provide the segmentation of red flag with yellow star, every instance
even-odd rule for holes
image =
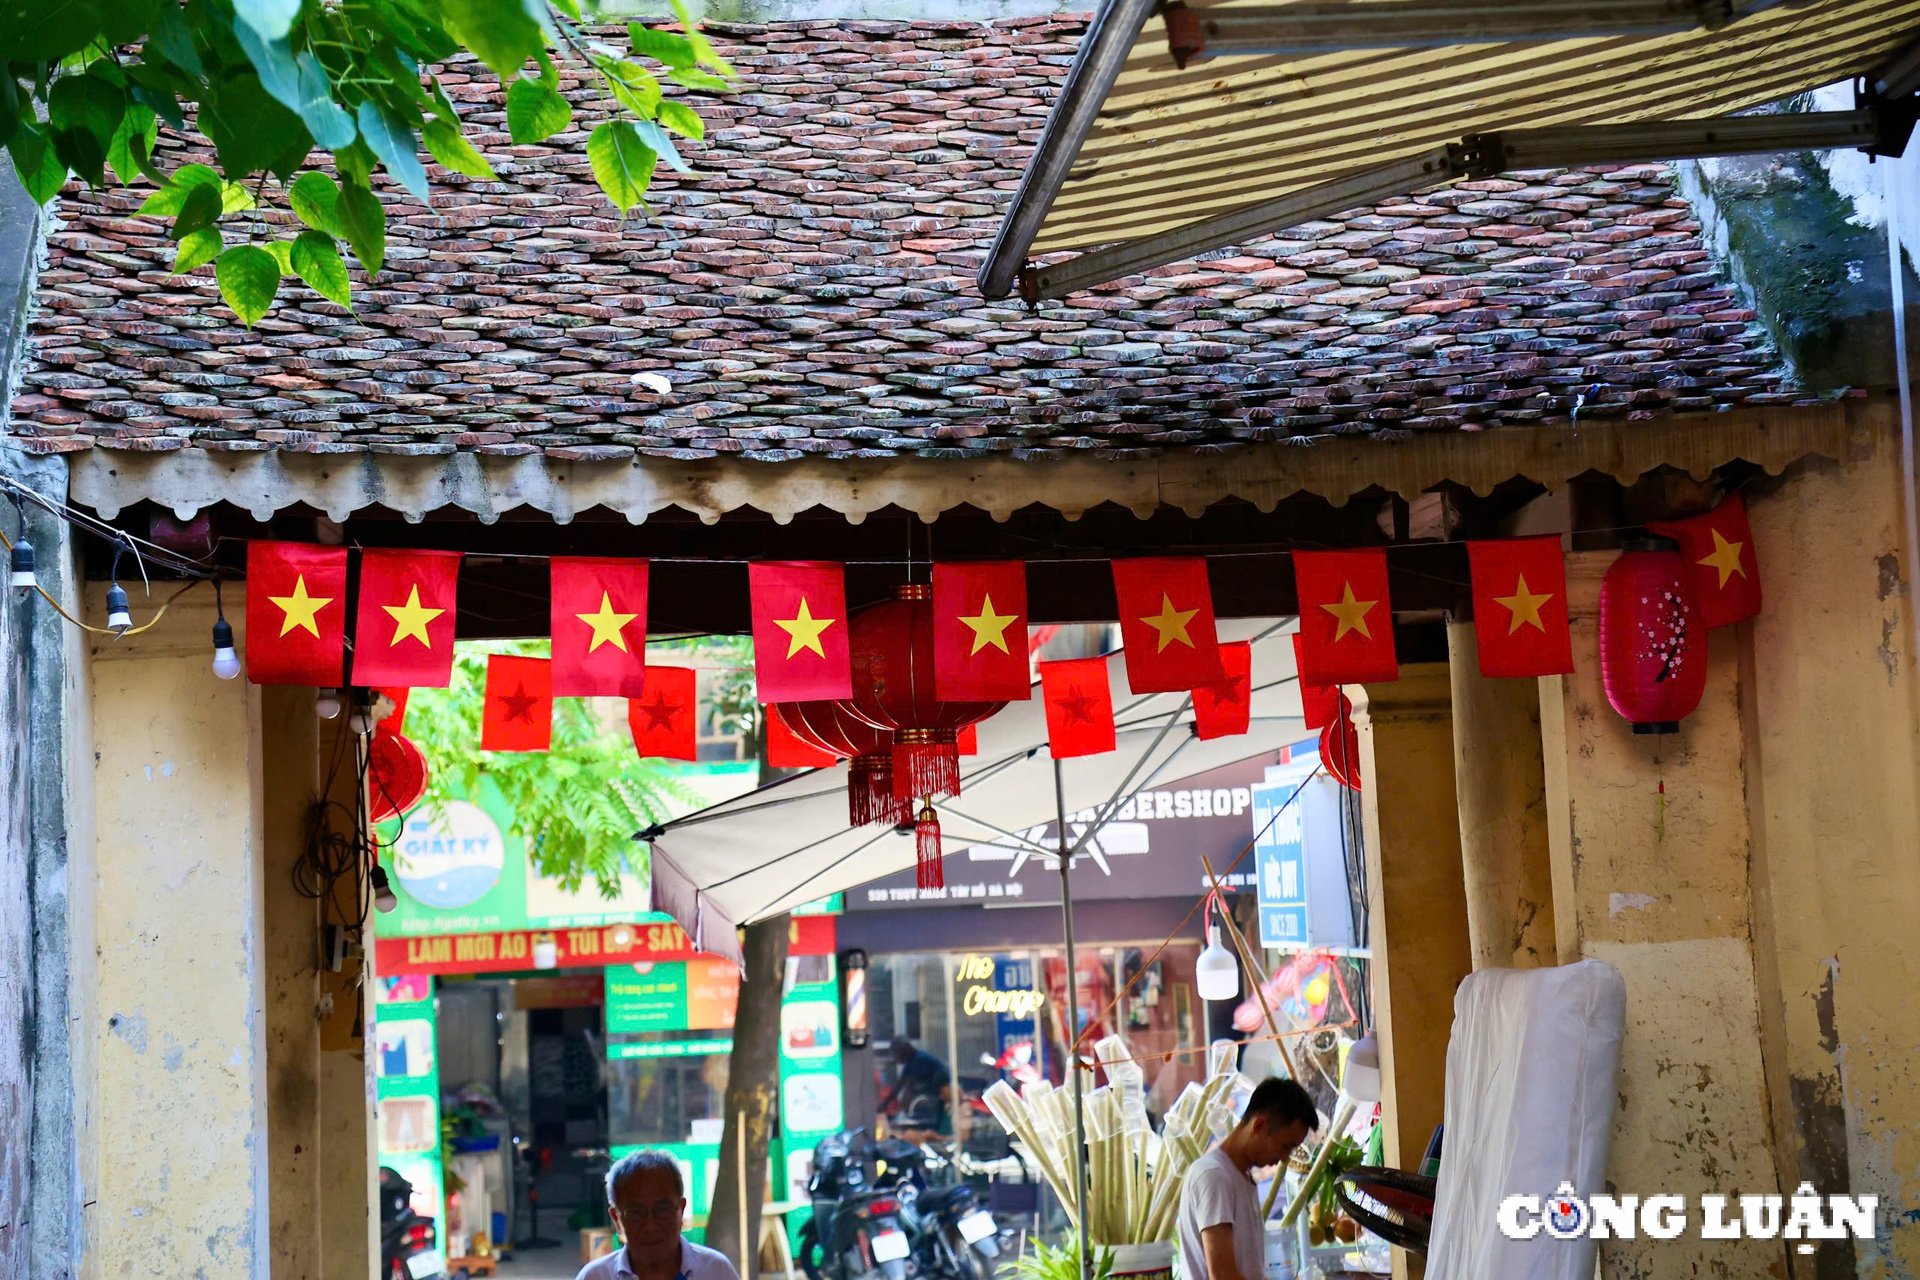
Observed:
[[[935,564],[932,569],[932,602],[934,622],[934,678],[936,699],[959,702],[1025,700],[1031,697],[1025,564],[1016,562]]]
[[[1297,630],[1291,637],[1295,660],[1296,683],[1301,703],[1304,728],[1316,730],[1324,727],[1336,717],[1342,695],[1337,687],[1310,681],[1301,672],[1305,669],[1304,636]]]
[[[1382,547],[1361,550],[1293,553],[1301,641],[1299,674],[1302,682],[1333,685],[1397,680],[1398,668],[1389,596],[1386,555]]]
[[[247,557],[246,666],[249,681],[262,685],[306,685],[331,688],[343,685],[348,552],[345,548],[257,540],[249,544]]]
[[[645,695],[628,702],[629,726],[639,756],[692,761],[697,758],[696,718],[697,712],[695,669],[684,667],[648,666],[645,675]]]
[[[1107,660],[1103,657],[1039,662],[1051,757],[1057,759],[1105,753],[1116,749],[1116,734]]]
[[[1480,670],[1487,677],[1531,677],[1572,673],[1573,666],[1564,563],[1558,535],[1468,543],[1475,623]]]
[[[837,563],[789,561],[750,563],[749,578],[757,693],[760,703],[848,698],[852,691],[848,619],[845,600],[843,567]]]
[[[1709,628],[1725,626],[1757,615],[1762,605],[1762,590],[1754,542],[1742,496],[1735,494],[1706,514],[1681,521],[1650,523],[1648,529],[1679,540],[1686,559],[1692,564],[1703,619]]]
[[[556,557],[550,563],[550,613],[553,695],[565,697],[615,696],[632,698],[643,695],[648,591],[648,564],[647,560]]]
[[[1202,740],[1244,734],[1250,729],[1251,677],[1251,642],[1237,642],[1222,645],[1219,650],[1226,679],[1221,683],[1192,689],[1195,736]]]
[[[485,751],[530,752],[547,751],[551,743],[552,713],[551,675],[553,666],[548,659],[496,654],[488,657],[480,745]]]
[[[376,549],[362,552],[360,582],[354,637],[353,684],[364,686],[389,685],[442,689],[450,684],[454,652],[457,583],[461,552]]]
[[[1206,560],[1199,557],[1157,557],[1112,561],[1129,688],[1136,694],[1187,691],[1203,685],[1219,684],[1225,677],[1219,651]]]

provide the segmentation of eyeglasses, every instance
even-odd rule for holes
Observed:
[[[622,1219],[637,1222],[651,1218],[661,1221],[678,1222],[683,1216],[683,1202],[677,1200],[661,1199],[649,1205],[637,1204],[616,1205],[615,1209]]]

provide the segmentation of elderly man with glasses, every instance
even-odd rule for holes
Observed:
[[[629,1154],[614,1164],[606,1175],[607,1207],[624,1244],[624,1248],[590,1263],[580,1271],[576,1280],[740,1280],[734,1266],[723,1254],[686,1240],[681,1231],[686,1220],[687,1202],[682,1173],[676,1161],[663,1151],[645,1150]]]

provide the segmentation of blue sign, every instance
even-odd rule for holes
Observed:
[[[1318,758],[1312,757],[1268,769],[1266,781],[1252,788],[1252,816],[1255,834],[1254,848],[1261,945],[1271,948],[1301,948],[1310,944],[1309,905],[1303,786],[1314,771]]]
[[[996,1050],[1002,1054],[1017,1043],[1026,1042],[1037,1047],[1038,1029],[1035,1019],[1031,1017],[1018,1017],[1003,1013],[995,1013]],[[1027,991],[1037,989],[1033,962],[1029,959],[1017,960],[995,957],[994,987],[995,991]]]

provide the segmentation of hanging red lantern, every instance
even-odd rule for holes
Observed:
[[[893,782],[892,736],[854,717],[839,702],[822,701],[772,703],[769,708],[801,741],[849,760],[849,824],[855,826],[874,824],[900,826],[915,820],[911,800],[895,796]]]
[[[419,747],[401,734],[380,727],[371,737],[368,748],[367,781],[369,821],[378,823],[403,814],[419,803],[427,791],[429,770],[427,762]]]
[[[1338,712],[1320,730],[1319,749],[1321,761],[1327,772],[1344,786],[1355,791],[1362,790],[1357,729],[1352,718],[1352,705],[1344,694],[1338,694]]]
[[[928,584],[908,584],[897,589],[895,599],[855,614],[849,627],[854,694],[841,704],[861,720],[893,734],[893,784],[897,795],[908,798],[958,794],[960,787],[958,731],[1004,708],[1005,702],[943,702],[934,696],[935,621]]]
[[[1676,540],[1654,534],[1629,539],[1622,554],[1608,569],[1601,586],[1598,621],[1602,682],[1610,704],[1641,734],[1677,733],[1680,721],[1697,708],[1704,692],[1706,675],[1706,631],[1690,567]]]

